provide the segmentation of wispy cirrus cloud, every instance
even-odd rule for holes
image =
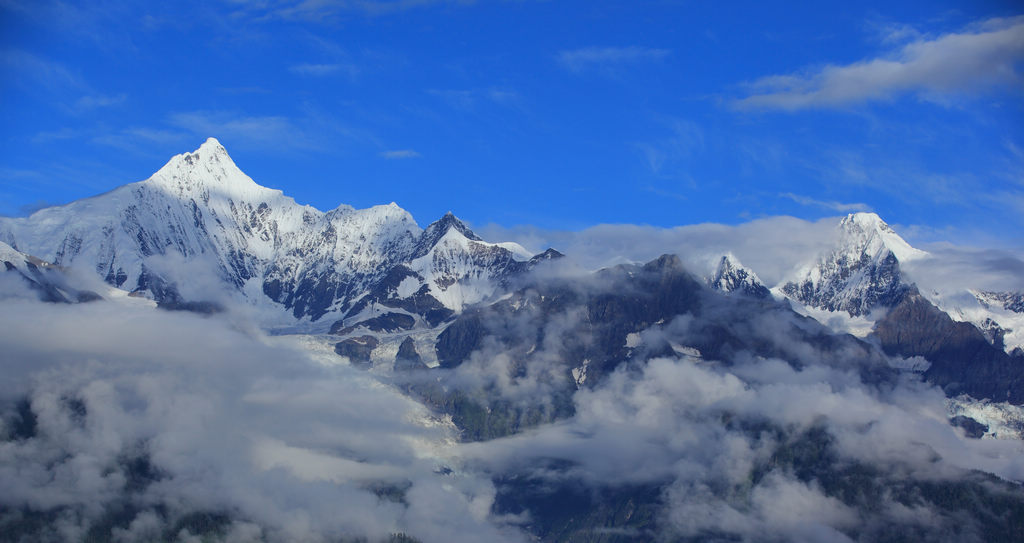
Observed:
[[[290,148],[316,148],[315,140],[292,119],[284,116],[259,116],[233,115],[227,112],[193,111],[172,114],[169,119],[170,125],[202,137],[215,136],[255,147]]]
[[[97,133],[90,137],[91,143],[112,147],[141,154],[148,144],[169,145],[187,145],[196,138],[184,130],[176,129],[171,130],[167,129],[140,127],[130,127],[121,130]]]
[[[495,491],[486,476],[454,474],[437,468],[452,463],[451,425],[434,422],[427,409],[356,369],[303,352],[291,344],[254,336],[243,321],[230,322],[105,303],[71,309],[8,297],[4,307],[20,317],[21,329],[7,315],[0,318],[0,342],[11,356],[5,359],[5,378],[0,385],[0,416],[11,421],[9,407],[21,398],[38,411],[38,434],[15,442],[3,431],[5,503],[32,504],[39,510],[75,511],[70,522],[40,529],[42,534],[85,534],[111,503],[126,503],[140,513],[130,525],[113,531],[118,541],[148,541],[167,529],[187,540],[199,540],[174,525],[178,507],[229,511],[240,519],[225,526],[224,540],[253,541],[389,540],[393,532],[413,533],[423,542],[526,541],[515,529],[493,521],[487,514]],[[157,474],[137,492],[125,492],[127,461],[141,454]],[[89,340],[42,344],[43,334],[70,328]],[[402,506],[373,493],[380,484],[403,488]],[[77,400],[82,407],[78,425],[68,419],[61,398]],[[0,293],[16,292],[9,283],[17,277],[0,275]],[[26,335],[25,330],[44,320],[48,327]],[[155,351],[146,356],[138,347],[146,342]],[[132,335],[130,341],[111,341],[116,334]]]
[[[570,71],[578,73],[594,69],[601,69],[606,70],[630,64],[663,60],[672,52],[667,49],[651,48],[636,46],[628,46],[624,47],[588,47],[577,49],[560,51],[556,56],[557,61],[564,67]]]
[[[23,85],[37,88],[42,87],[50,91],[80,91],[88,89],[88,85],[66,65],[25,51],[17,50],[0,51],[0,66],[7,75],[15,74],[19,76],[4,82],[5,86],[17,83]]]
[[[634,143],[635,147],[641,152],[652,172],[657,176],[671,176],[679,172],[682,163],[705,150],[705,131],[699,124],[683,119],[670,119],[666,121],[669,129],[669,135],[657,141]]]
[[[103,94],[83,96],[76,101],[76,105],[79,109],[86,110],[90,110],[118,105],[126,101],[128,95],[124,93],[113,95],[103,95]]]
[[[482,103],[491,103],[504,106],[519,106],[522,99],[517,91],[505,88],[491,87],[489,88],[463,89],[428,89],[426,93],[440,98],[454,108],[468,111],[476,109]]]
[[[380,157],[391,160],[398,160],[407,159],[420,158],[423,156],[418,152],[411,149],[404,149],[402,150],[390,150],[379,153]]]
[[[22,90],[33,94],[46,93],[51,97],[50,103],[67,113],[75,115],[101,108],[110,107],[123,103],[129,96],[124,93],[109,94],[100,92],[83,77],[72,65],[21,50],[2,50],[0,54],[0,70],[6,77],[0,85],[7,87],[17,86]]]
[[[847,213],[867,211],[871,211],[871,207],[863,203],[846,203],[830,200],[820,200],[791,193],[780,193],[780,197],[789,199],[801,205],[823,208],[843,213]]]
[[[836,108],[870,101],[891,99],[902,95],[913,94],[932,99],[952,94],[974,93],[1001,85],[1019,86],[1022,82],[1021,65],[1024,60],[1024,16],[1005,19],[991,19],[956,32],[933,37],[920,37],[882,56],[845,65],[828,65],[802,73],[765,76],[751,83],[749,95],[732,102],[738,109],[767,109],[791,111],[816,108]],[[910,35],[903,26],[891,32],[900,34],[882,42],[900,41]]]
[[[289,71],[301,75],[318,77],[339,74],[344,74],[350,76],[355,76],[358,72],[358,68],[351,64],[333,63],[301,63],[289,67]]]
[[[420,8],[424,8],[434,5],[459,5],[466,6],[475,4],[475,0],[285,0],[277,2],[248,2],[244,0],[228,0],[239,6],[238,13],[264,18],[272,18],[318,22],[333,19],[346,14],[355,13],[373,16],[390,15]]]

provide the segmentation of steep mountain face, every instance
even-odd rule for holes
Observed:
[[[753,270],[742,265],[734,255],[728,254],[722,256],[714,274],[707,279],[708,285],[714,290],[729,293],[741,293],[748,296],[765,299],[771,296],[770,292]]]
[[[993,345],[977,327],[969,323],[955,321],[913,289],[875,326],[874,334],[886,352],[907,357],[918,356],[925,358],[930,364],[924,375],[926,379],[944,388],[949,396],[968,394],[975,398],[985,398],[1019,404],[1024,403],[1024,356],[1010,356],[999,346]]]
[[[414,306],[453,311],[490,295],[498,281],[522,268],[531,256],[519,245],[485,243],[450,213],[423,231],[408,213],[393,203],[360,210],[344,205],[327,212],[298,204],[278,191],[260,186],[239,170],[222,145],[212,138],[194,152],[176,156],[148,180],[126,185],[99,196],[40,211],[27,218],[0,218],[0,239],[13,247],[61,265],[92,268],[110,284],[131,291],[142,291],[157,299],[200,300],[229,293],[258,305],[270,300],[288,309],[295,318],[316,320],[328,313],[348,313],[359,299],[399,276],[415,277],[424,291],[408,282],[394,293],[399,299],[415,295]],[[210,285],[196,279],[196,269],[216,278]]]
[[[783,285],[780,290],[787,296],[808,306],[829,311],[843,311],[852,316],[866,315],[877,307],[893,307],[907,290],[900,271],[900,264],[923,257],[927,254],[910,246],[874,213],[857,213],[846,216],[838,226],[838,241],[835,248],[812,265],[799,271],[796,279]]]

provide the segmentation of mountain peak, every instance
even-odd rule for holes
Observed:
[[[439,234],[438,237],[442,236],[450,230],[454,229],[469,239],[475,241],[484,241],[480,237],[475,234],[468,226],[459,219],[449,210],[438,220],[427,227],[425,234]]]
[[[190,193],[198,189],[215,187],[219,192],[238,195],[259,193],[270,190],[260,186],[239,169],[230,156],[225,148],[216,138],[210,137],[194,151],[174,156],[159,170],[150,177],[149,183],[160,186],[179,194]]]
[[[845,228],[854,227],[858,227],[862,229],[867,228],[877,228],[891,230],[891,229],[880,216],[872,212],[858,212],[849,214],[840,221],[840,226]]]
[[[426,254],[450,231],[454,230],[469,240],[481,242],[483,240],[473,232],[459,219],[449,210],[444,216],[427,226],[421,235],[414,255],[415,259]]]
[[[801,270],[796,280],[787,283],[781,287],[783,293],[805,305],[831,311],[845,311],[852,316],[867,315],[876,307],[891,307],[899,301],[907,288],[902,275],[900,264],[923,257],[929,254],[911,246],[875,213],[853,213],[841,220],[837,226],[839,236],[836,244],[830,252],[821,256],[816,263]]]
[[[206,140],[200,147],[196,152],[207,150],[215,150],[224,151],[226,154],[226,149],[224,147],[216,138],[211,136],[206,139]]]
[[[840,246],[856,252],[869,254],[874,257],[885,251],[891,252],[901,263],[927,256],[927,253],[913,247],[900,236],[877,214],[868,212],[860,212],[848,215],[840,221],[838,228],[840,235]]]

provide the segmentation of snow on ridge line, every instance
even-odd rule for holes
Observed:
[[[348,290],[327,307],[311,297],[313,283],[350,286],[354,289],[368,288],[389,268],[410,259],[425,235],[410,214],[395,202],[359,209],[343,204],[328,212],[297,203],[281,191],[260,186],[237,167],[219,141],[210,137],[195,151],[174,156],[147,180],[126,184],[101,195],[41,210],[29,218],[0,218],[0,238],[33,255],[63,266],[79,266],[91,269],[103,279],[124,289],[149,288],[146,277],[154,273],[186,289],[198,284],[196,293],[181,292],[182,296],[203,298],[212,288],[220,296],[237,294],[251,303],[264,298],[295,308],[295,318],[320,317],[326,311],[339,310],[356,291]],[[490,295],[494,285],[488,283],[503,274],[509,262],[524,262],[533,256],[518,244],[475,241],[465,246],[453,238],[464,238],[469,229],[450,213],[433,223],[445,228],[446,245],[459,249],[445,257],[446,281],[461,278],[460,285],[446,293],[455,307]],[[502,249],[497,253],[479,252],[482,247]],[[179,270],[181,264],[189,263],[189,273]],[[225,283],[215,288],[215,280]]]

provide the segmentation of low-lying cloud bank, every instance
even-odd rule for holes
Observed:
[[[488,225],[476,231],[487,239],[500,239],[518,242],[529,250],[551,246],[571,257],[586,269],[596,269],[625,262],[646,262],[666,253],[679,255],[695,273],[701,273],[725,253],[731,251],[746,265],[752,267],[769,285],[782,280],[792,264],[813,257],[836,241],[835,225],[839,219],[824,219],[814,222],[782,216],[756,220],[734,226],[710,223],[664,228],[640,225],[618,224],[597,225],[577,232],[541,229],[529,226],[507,228],[495,225]]]
[[[4,410],[0,459],[0,526],[34,514],[45,519],[42,535],[55,540],[79,540],[98,526],[126,517],[129,526],[116,528],[113,535],[126,541],[149,540],[182,526],[172,537],[189,538],[187,515],[199,513],[225,519],[214,527],[229,540],[335,541],[343,537],[385,538],[392,533],[414,533],[421,541],[519,541],[519,535],[491,524],[488,517],[494,490],[488,479],[451,473],[446,468],[452,427],[432,419],[423,407],[348,366],[322,366],[305,353],[260,336],[244,333],[224,320],[106,303],[63,306],[7,300],[0,315],[0,357],[4,371],[0,394]]]
[[[567,237],[569,254],[594,255],[591,263],[556,262],[536,275],[538,301],[551,281],[562,281],[565,304],[484,315],[482,326],[516,339],[509,344],[487,337],[460,366],[420,373],[470,395],[483,393],[519,409],[540,406],[555,420],[507,437],[474,443],[458,443],[458,429],[393,387],[330,356],[324,359],[236,320],[243,309],[206,317],[117,302],[59,305],[9,297],[0,313],[0,489],[0,531],[20,530],[33,539],[76,540],[103,530],[120,541],[192,540],[201,535],[232,541],[386,541],[393,534],[409,534],[421,541],[526,541],[541,533],[593,531],[641,540],[665,538],[760,541],[876,540],[894,525],[908,538],[983,541],[1024,511],[1024,443],[1014,440],[975,440],[949,423],[942,391],[889,369],[884,356],[851,338],[835,339],[826,329],[770,302],[739,299],[708,291],[667,259],[645,272],[634,270],[592,275],[582,270],[613,254],[639,259],[659,245],[698,257],[749,236],[732,250],[753,267],[786,260],[771,252],[789,247],[795,260],[829,245],[833,222],[809,223],[784,218],[734,227],[711,225],[659,231],[642,227],[606,227]],[[611,353],[600,343],[612,334],[642,356],[611,357],[577,387],[568,353]],[[688,347],[717,338],[741,338],[736,347],[701,357]],[[588,299],[614,317],[604,329],[588,328],[594,319]],[[996,274],[1019,265],[995,256],[981,262]],[[768,242],[782,231],[805,232],[774,244]],[[758,270],[769,282],[786,271]]]
[[[618,277],[578,275],[554,288],[541,286],[513,297],[496,310],[481,312],[465,330],[488,330],[477,349],[442,378],[452,389],[490,403],[488,411],[512,407],[497,423],[523,428],[567,386],[571,387],[572,417],[556,420],[502,438],[460,445],[460,457],[475,471],[492,473],[499,486],[497,505],[526,518],[525,524],[538,534],[591,531],[611,526],[641,540],[679,537],[700,540],[784,541],[919,540],[980,541],[1004,539],[1015,530],[1009,518],[1024,513],[1024,443],[1017,440],[976,440],[950,423],[943,391],[890,367],[904,361],[887,359],[877,348],[848,336],[839,337],[779,305],[703,291],[680,303],[691,310],[663,323],[660,313],[640,309],[667,298],[657,291],[630,291],[629,286],[675,284],[671,292],[678,295],[686,285],[670,265],[653,272],[648,267],[625,267]],[[599,374],[603,364],[586,347],[610,333],[634,348],[609,373]],[[577,390],[566,374],[590,362],[588,380]],[[700,356],[690,346],[731,344],[716,356]],[[578,508],[572,519],[559,518],[552,510]],[[632,333],[630,326],[645,320],[650,326]],[[470,412],[462,418],[476,425]],[[662,354],[669,345],[675,355]]]
[[[732,225],[710,223],[664,228],[643,225],[615,224],[598,225],[579,231],[547,230],[529,226],[504,227],[492,224],[476,229],[486,239],[514,240],[533,252],[553,247],[566,254],[583,269],[592,270],[625,262],[646,262],[666,253],[677,254],[695,274],[708,274],[723,254],[731,253],[756,272],[769,287],[788,279],[798,265],[810,262],[833,247],[838,240],[837,225],[842,217],[827,217],[813,222],[783,215]],[[1024,290],[1024,253],[1008,249],[972,247],[947,243],[929,243],[918,246],[934,256],[906,267],[911,280],[920,281],[927,289],[956,290],[968,287],[993,290]]]

